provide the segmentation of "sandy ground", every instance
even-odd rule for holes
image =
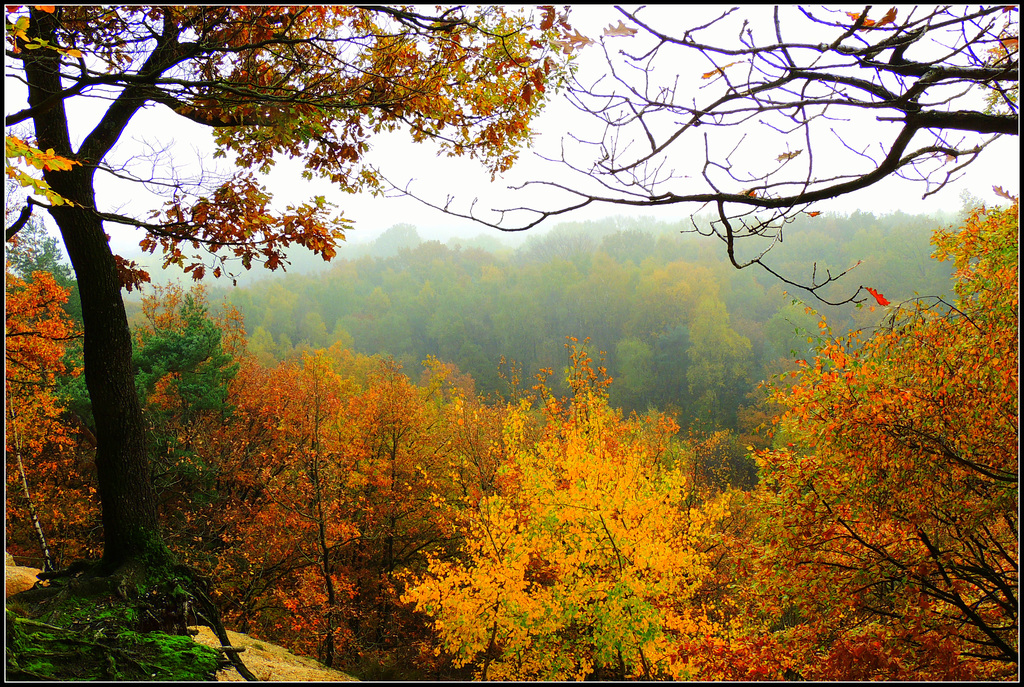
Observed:
[[[240,655],[247,668],[262,681],[288,682],[305,681],[315,682],[338,681],[358,681],[345,673],[324,667],[313,659],[293,655],[284,648],[229,630],[228,635],[233,646],[246,648]],[[5,598],[30,588],[37,582],[36,574],[41,571],[34,568],[12,565],[12,559],[8,558],[5,567]],[[211,647],[220,647],[220,642],[209,627],[193,628],[199,632],[195,637],[196,641]],[[217,681],[245,681],[234,669],[225,669],[217,673]]]
[[[33,568],[13,565],[9,563],[5,567],[5,598],[22,591],[29,589],[38,581],[36,576],[41,570]]]
[[[335,681],[357,681],[344,673],[324,667],[313,659],[293,655],[284,648],[229,630],[228,636],[232,646],[246,648],[240,655],[247,668],[261,681],[276,681],[283,682],[306,681],[316,682]],[[197,627],[199,634],[194,638],[198,642],[213,647],[220,647],[220,642],[209,627]],[[226,669],[217,673],[217,681],[243,681],[242,677],[233,669]]]

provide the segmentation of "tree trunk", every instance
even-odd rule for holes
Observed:
[[[78,282],[84,329],[84,373],[95,419],[97,444],[96,465],[104,534],[103,568],[110,571],[130,561],[143,561],[148,567],[168,560],[159,532],[156,495],[152,483],[142,412],[135,387],[131,361],[132,341],[122,297],[118,266],[107,240],[102,221],[95,212],[94,174],[99,161],[116,142],[127,122],[143,101],[127,90],[118,97],[90,136],[77,157],[72,151],[67,113],[62,99],[50,103],[49,96],[62,90],[55,51],[40,49],[25,61],[29,106],[35,109],[33,121],[38,147],[79,161],[70,171],[44,170],[44,178],[53,190],[75,205],[54,205],[48,209],[59,228]],[[32,9],[31,30],[40,38],[55,45],[56,20],[53,14]]]
[[[51,211],[60,229],[78,280],[84,326],[84,373],[95,419],[97,444],[96,465],[104,535],[103,565],[111,569],[132,558],[162,556],[163,548],[159,532],[156,494],[152,482],[143,417],[135,386],[131,360],[132,344],[116,263],[105,236],[101,221],[82,209],[58,207]]]

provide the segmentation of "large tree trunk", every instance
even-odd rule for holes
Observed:
[[[88,212],[78,209],[53,208],[52,214],[57,221],[78,280],[84,326],[84,373],[95,419],[97,443],[96,464],[104,534],[104,567],[115,567],[131,558],[160,556],[163,548],[160,544],[156,494],[152,483],[143,417],[134,382],[131,335],[121,294],[121,286],[116,263],[103,231],[102,223]]]
[[[138,103],[124,94],[113,103],[104,118],[88,138],[78,156],[73,155],[64,100],[48,101],[48,96],[61,90],[55,52],[40,49],[25,61],[29,106],[37,109],[33,118],[38,147],[80,160],[70,171],[44,171],[44,177],[53,190],[75,205],[56,205],[48,209],[58,226],[78,281],[84,327],[84,372],[96,424],[97,451],[96,462],[104,532],[103,567],[110,571],[129,561],[142,561],[150,565],[163,562],[166,551],[159,534],[156,494],[152,484],[142,412],[134,384],[131,336],[123,303],[117,263],[110,248],[102,222],[95,212],[94,176],[97,163],[116,141]],[[55,44],[53,14],[33,10],[33,27],[42,39]]]

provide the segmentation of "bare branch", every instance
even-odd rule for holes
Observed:
[[[739,234],[771,236],[766,224],[745,225],[744,216],[762,210],[784,223],[817,203],[873,186],[894,175],[923,183],[925,196],[939,192],[999,136],[1018,135],[1018,52],[997,51],[1003,37],[1018,35],[1016,15],[992,6],[900,10],[900,19],[877,26],[867,20],[867,9],[856,15],[825,9],[823,16],[802,8],[777,8],[753,18],[757,8],[725,10],[688,28],[677,23],[681,14],[655,7],[617,11],[640,32],[629,41],[630,52],[611,50],[613,36],[601,39],[605,70],[590,83],[574,80],[566,96],[581,115],[604,130],[595,141],[576,131],[564,135],[559,155],[540,156],[562,164],[568,173],[524,183],[519,188],[542,187],[566,194],[563,206],[495,209],[496,223],[479,216],[474,200],[468,212],[455,212],[451,197],[443,204],[420,201],[443,211],[505,231],[521,231],[595,203],[639,208],[689,203],[698,211],[709,204],[717,208],[718,220],[711,232],[720,238],[737,269],[755,264],[775,274],[763,261],[765,254],[743,261],[734,253]],[[802,157],[752,163],[751,153],[757,153],[770,136],[784,152],[805,151]],[[809,285],[779,279],[819,296],[821,287],[842,278],[844,273],[819,278],[815,269]],[[839,145],[840,157],[830,150],[827,168],[821,154],[830,141]],[[992,94],[987,108],[978,104],[977,94]],[[409,188],[391,188],[416,198]]]

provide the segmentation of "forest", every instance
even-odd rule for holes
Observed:
[[[9,561],[32,565],[30,586],[6,598],[7,680],[211,681],[221,669],[257,681],[229,627],[365,680],[1016,681],[1019,677],[1019,15],[1018,6],[815,7],[660,5],[645,6],[111,5],[5,5],[5,543]],[[439,216],[453,233],[471,225],[485,232],[475,239],[432,241]],[[363,227],[384,231],[373,243],[349,246]],[[205,626],[220,646],[192,641]]]
[[[328,270],[269,279],[231,290],[174,284],[150,289],[131,308],[137,390],[144,405],[162,526],[173,553],[211,578],[227,626],[286,646],[364,679],[1003,679],[1017,673],[1017,203],[1007,209],[965,209],[961,217],[824,215],[794,223],[781,264],[806,265],[812,252],[835,268],[869,254],[849,276],[878,286],[871,306],[811,307],[755,271],[739,272],[676,225],[624,218],[560,226],[513,248],[421,242],[414,227],[398,224],[352,259],[340,256]],[[81,325],[73,280],[55,242],[37,226],[21,234],[7,261],[7,548],[15,556],[50,570],[101,552],[90,405],[81,380]]]

